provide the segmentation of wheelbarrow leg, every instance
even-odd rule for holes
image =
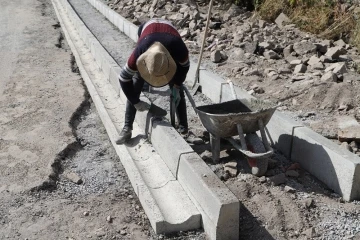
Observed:
[[[220,158],[220,137],[218,137],[212,134],[210,134],[210,142],[212,153],[212,158],[214,163],[218,163]]]
[[[259,127],[261,135],[262,141],[265,147],[266,151],[269,151],[271,148],[266,136],[265,130],[264,129],[264,125],[262,119],[259,119],[258,122]]]
[[[241,125],[242,124],[237,124],[237,128],[240,140],[241,146],[244,151],[247,151],[247,147],[246,142],[244,136],[243,129]]]

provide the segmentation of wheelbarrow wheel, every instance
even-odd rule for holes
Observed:
[[[259,177],[264,175],[266,173],[268,166],[268,158],[256,159],[248,157],[247,156],[248,163],[251,168],[252,174]],[[247,144],[248,150],[254,153],[265,153],[266,151],[264,145],[258,135],[254,133],[250,133],[252,134],[246,134],[245,139]]]

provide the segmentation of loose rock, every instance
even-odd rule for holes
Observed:
[[[289,186],[285,186],[284,191],[290,193],[294,193],[297,191],[295,189]]]
[[[341,55],[346,54],[346,50],[343,48],[336,46],[338,47],[335,47],[329,48],[325,55],[332,58],[332,59],[336,59],[337,58]]]
[[[228,173],[231,177],[235,177],[237,174],[237,161],[231,161],[226,163],[225,163],[224,167],[224,171]]]
[[[220,50],[216,50],[212,52],[211,55],[211,61],[215,63],[217,63],[221,61],[221,55]]]
[[[67,174],[66,177],[68,179],[73,182],[77,184],[80,184],[84,181],[76,174],[77,173],[71,172]]]
[[[292,21],[283,13],[282,13],[276,18],[275,22],[278,26],[278,27],[282,28],[287,24],[285,23],[289,23]]]
[[[336,74],[335,74],[332,72],[328,72],[326,73],[321,77],[321,81],[328,82],[335,82],[337,81],[337,77]]]
[[[293,73],[295,74],[300,73],[305,73],[307,69],[307,66],[303,64],[300,64],[296,66]]]
[[[293,170],[289,170],[285,172],[286,176],[290,177],[294,177],[295,178],[299,177],[299,173],[297,171]]]
[[[271,59],[280,59],[280,56],[275,52],[271,50],[269,51],[265,51],[264,53],[264,57],[270,60]]]
[[[304,55],[310,53],[316,53],[317,46],[310,42],[297,42],[299,43],[295,43],[293,47],[295,52],[300,55]]]
[[[270,181],[276,186],[277,186],[286,182],[286,177],[284,173],[282,173],[277,175],[276,175],[269,178]]]

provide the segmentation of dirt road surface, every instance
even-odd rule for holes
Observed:
[[[122,166],[108,139],[104,128],[83,85],[80,74],[72,72],[71,53],[63,37],[50,0],[31,0],[25,1],[15,0],[13,1],[1,1],[0,6],[0,164],[0,239],[149,239],[153,233],[149,230],[149,223],[137,200]],[[78,185],[66,178],[70,172],[82,178],[83,183]]]

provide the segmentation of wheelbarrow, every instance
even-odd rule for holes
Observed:
[[[258,176],[264,175],[267,170],[268,164],[268,159],[273,153],[273,149],[271,148],[266,136],[264,128],[271,118],[277,107],[267,104],[263,101],[255,100],[245,104],[237,98],[232,82],[228,81],[231,89],[234,96],[235,100],[215,104],[196,107],[194,100],[185,85],[184,90],[192,106],[199,117],[203,125],[210,134],[210,143],[212,151],[212,156],[214,163],[218,163],[220,158],[220,139],[222,138],[227,140],[246,157],[251,168],[252,174]],[[232,137],[239,136],[240,144]],[[260,130],[261,138],[255,133]]]

